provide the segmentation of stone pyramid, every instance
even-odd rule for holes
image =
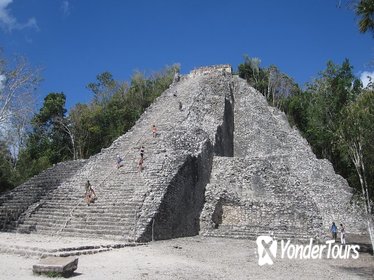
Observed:
[[[230,64],[196,69],[173,84],[147,110],[129,132],[115,140],[112,145],[86,160],[59,164],[0,197],[0,225],[2,230],[53,235],[85,236],[114,238],[137,241],[164,239],[201,234],[205,235],[241,238],[252,238],[260,234],[272,232],[279,236],[303,238],[315,236],[327,231],[332,221],[345,223],[349,232],[361,233],[366,231],[363,212],[359,205],[352,201],[352,191],[345,180],[334,172],[332,165],[326,160],[317,159],[306,142],[295,129],[290,127],[284,114],[268,105],[264,97],[232,73]],[[84,201],[84,185],[87,180],[91,182],[98,197],[97,201],[89,206]],[[144,171],[138,172],[137,167],[140,146],[145,146]],[[124,159],[124,166],[118,169],[114,166],[117,153]],[[157,137],[153,137],[151,128],[154,124],[157,128]]]

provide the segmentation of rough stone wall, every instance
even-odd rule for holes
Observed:
[[[321,213],[314,201],[306,199],[308,193],[302,188],[295,191],[294,186],[297,182],[297,177],[280,161],[273,161],[274,158],[225,158],[218,157],[214,159],[211,179],[206,189],[206,202],[201,218],[202,234],[209,234],[212,229],[219,229],[223,226],[245,226],[248,233],[267,233],[271,231],[279,233],[298,234],[304,236],[318,231],[322,224]]]
[[[312,199],[320,211],[324,230],[327,230],[333,221],[345,224],[350,232],[361,232],[365,230],[364,215],[362,209],[352,200],[352,190],[346,181],[340,175],[336,174],[331,163],[327,160],[321,160],[317,159],[306,140],[301,136],[297,130],[290,127],[285,114],[273,107],[267,106],[260,110],[261,114],[250,108],[262,108],[262,105],[266,102],[264,97],[252,89],[241,79],[237,79],[236,104],[237,135],[235,135],[235,140],[239,141],[246,141],[248,145],[236,146],[234,149],[237,154],[249,158],[256,156],[260,157],[270,155],[274,156],[273,162],[279,161],[291,171],[289,172],[298,178],[296,184],[290,184],[290,187],[297,191],[301,189],[306,192],[306,199]],[[253,126],[253,129],[241,129],[243,126],[247,128]]]
[[[214,73],[220,72],[230,74],[232,74],[232,69],[231,65],[227,64],[223,64],[219,65],[216,65],[204,67],[202,67],[192,70],[190,74],[187,76],[192,77],[193,77],[197,75],[208,75]]]
[[[242,79],[234,76],[233,80],[234,118],[234,159],[217,159],[218,163],[214,162],[211,181],[207,188],[207,199],[202,216],[202,223],[203,233],[212,234],[211,228],[222,228],[216,232],[226,237],[233,230],[233,225],[241,230],[240,234],[250,234],[257,231],[267,232],[271,231],[293,234],[297,233],[303,236],[314,236],[322,232],[327,233],[332,221],[345,224],[348,232],[362,233],[366,231],[362,208],[352,200],[352,190],[344,179],[335,173],[330,162],[316,158],[306,140],[300,136],[298,131],[290,127],[285,115],[275,108],[268,106],[264,97],[252,88]],[[233,219],[236,214],[239,218]]]
[[[215,155],[220,156],[225,156],[232,157],[234,153],[234,146],[233,139],[234,127],[233,96],[231,92],[230,96],[225,97],[225,103],[223,121],[222,125],[218,126],[216,133],[215,145],[214,149]]]
[[[208,182],[210,176],[213,156],[213,149],[208,138],[202,136],[202,145],[197,149],[201,150],[196,155],[192,154],[187,156],[183,163],[178,169],[177,173],[168,185],[166,192],[161,198],[161,202],[156,213],[153,218],[152,222],[148,225],[147,229],[143,234],[141,240],[155,240],[197,235],[199,232],[199,219],[204,203],[204,199],[205,187]],[[188,141],[190,140],[182,136],[181,139]]]

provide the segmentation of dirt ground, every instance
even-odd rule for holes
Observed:
[[[351,259],[345,259],[337,260],[324,258],[319,260],[293,260],[277,258],[274,265],[258,266],[257,247],[255,241],[197,237],[170,240],[152,242],[142,246],[122,248],[96,254],[79,256],[78,268],[71,279],[88,279],[92,280],[99,279],[192,279],[316,279],[374,279],[374,258],[370,254],[362,252],[357,260]],[[32,275],[32,265],[39,261],[39,257],[23,257],[3,252],[0,256],[0,279],[49,279],[45,276]]]

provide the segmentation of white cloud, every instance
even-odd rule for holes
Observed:
[[[371,82],[374,83],[374,71],[372,72],[365,71],[361,73],[360,79],[362,82],[364,87],[366,87],[370,81],[371,78]]]
[[[10,32],[14,30],[20,30],[26,28],[33,28],[37,30],[39,30],[37,23],[35,18],[31,18],[25,23],[20,23],[11,13],[9,8],[7,7],[14,1],[12,0],[0,0],[0,24],[1,28],[9,32]]]
[[[63,0],[65,1],[62,1],[61,5],[61,9],[63,13],[64,16],[69,16],[70,14],[70,5],[69,1]]]

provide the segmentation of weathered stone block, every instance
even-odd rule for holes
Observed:
[[[33,272],[37,274],[50,274],[54,276],[62,276],[67,277],[71,276],[78,266],[78,257],[49,257],[44,259],[43,259],[37,264],[33,265]]]

